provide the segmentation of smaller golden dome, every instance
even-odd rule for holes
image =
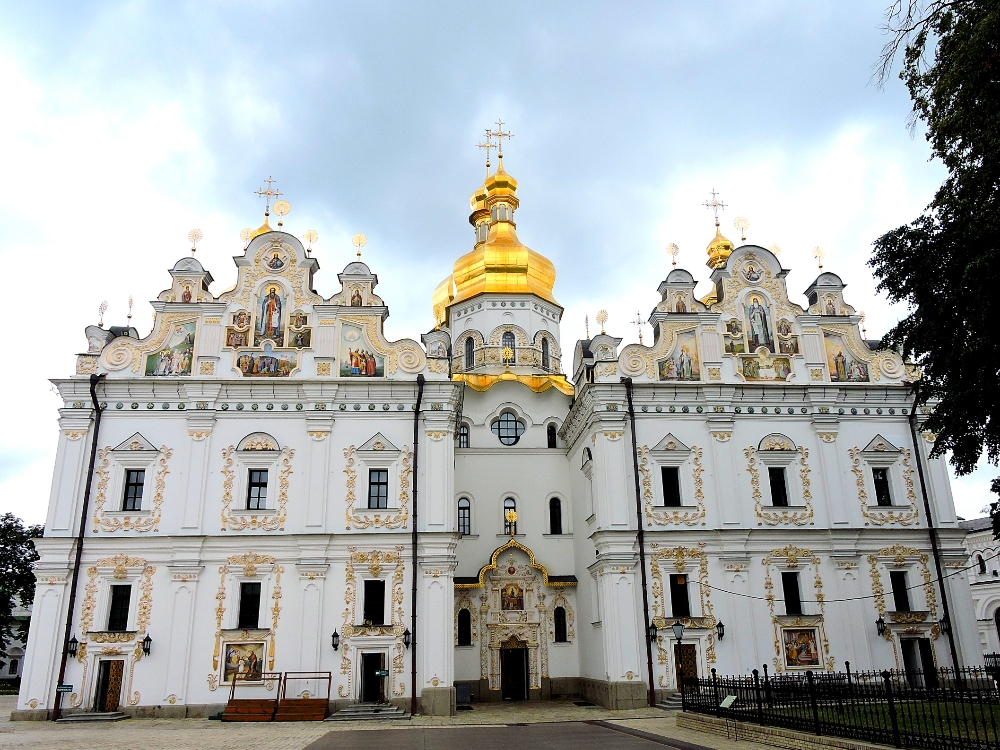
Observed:
[[[716,226],[716,235],[709,244],[706,251],[709,257],[707,264],[710,268],[715,269],[724,266],[729,256],[735,248],[734,244],[727,238],[722,235],[717,223]]]
[[[506,188],[512,192],[516,191],[518,184],[517,180],[512,176],[505,172],[501,159],[497,171],[485,181],[484,187],[492,194],[499,188]]]
[[[250,240],[251,240],[265,233],[272,231],[272,229],[269,225],[268,220],[268,216],[269,215],[265,214],[264,223],[258,228],[252,232],[250,236]]]

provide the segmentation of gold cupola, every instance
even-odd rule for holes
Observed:
[[[714,270],[715,269],[724,266],[728,258],[735,248],[734,244],[727,238],[722,235],[719,226],[718,222],[716,222],[716,235],[709,244],[706,251],[708,255],[707,265]]]

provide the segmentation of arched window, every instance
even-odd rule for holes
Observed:
[[[562,525],[561,502],[559,498],[552,497],[549,501],[549,510],[550,534],[557,535],[562,535]]]
[[[468,498],[462,497],[458,502],[458,530],[461,535],[471,535],[471,504]]]
[[[472,640],[471,615],[468,609],[463,608],[459,611],[458,616],[457,636],[458,646],[472,646]]]
[[[469,426],[463,423],[459,428],[458,433],[458,448],[469,448]]]
[[[542,368],[546,370],[551,369],[550,348],[549,342],[547,338],[542,338],[541,346],[542,358]]]
[[[504,363],[511,364],[515,363],[516,359],[516,340],[513,332],[507,331],[501,337],[501,348],[510,348],[512,355],[509,359],[504,359]]]
[[[503,412],[497,420],[492,423],[491,428],[494,434],[498,436],[502,444],[510,446],[516,444],[524,431],[524,424],[518,420],[511,412]]]
[[[474,352],[475,344],[473,337],[470,336],[465,339],[464,348],[464,367],[466,371],[474,369],[475,363],[475,356]]]
[[[547,448],[557,448],[557,441],[556,426],[553,422],[547,425]]]
[[[504,500],[504,533],[508,535],[516,535],[517,531],[517,526],[516,519],[513,523],[506,519],[508,510],[514,510],[516,513],[516,501],[512,498],[509,497]]]
[[[980,574],[985,574],[987,571],[986,563],[982,555],[977,555],[976,559],[978,566],[978,570]]]
[[[554,622],[554,641],[558,643],[563,643],[568,642],[566,612],[563,607],[556,607],[553,612]]]

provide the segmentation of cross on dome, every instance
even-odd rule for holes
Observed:
[[[719,219],[718,217],[719,209],[726,209],[726,204],[718,199],[719,195],[714,188],[710,191],[711,200],[706,200],[705,206],[713,210],[715,223],[716,227],[719,227]]]

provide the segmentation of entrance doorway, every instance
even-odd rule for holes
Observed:
[[[361,703],[385,703],[385,684],[386,668],[385,664],[386,658],[385,653],[380,652],[376,653],[362,653],[361,658]]]
[[[931,689],[938,688],[938,680],[933,655],[931,643],[928,638],[901,638],[900,642],[903,660],[904,672],[911,687],[925,687]]]
[[[95,712],[113,712],[119,710],[124,667],[124,660],[106,660],[99,662],[98,668],[97,685],[94,708]]]
[[[675,643],[674,648],[674,657],[676,668],[677,687],[680,689],[682,682],[692,681],[696,680],[698,676],[697,667],[697,650],[695,644]],[[697,684],[695,681],[691,689],[697,690]]]
[[[528,650],[525,643],[521,642],[516,637],[512,637],[501,645],[500,657],[501,696],[503,700],[519,701],[528,699],[528,680],[529,676],[528,657]]]

